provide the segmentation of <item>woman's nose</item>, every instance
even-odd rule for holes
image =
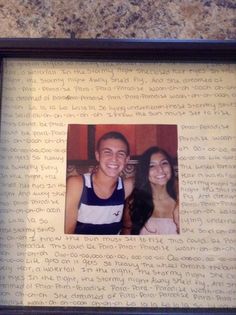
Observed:
[[[162,166],[161,165],[157,165],[159,166],[156,166],[156,170],[157,172],[162,174],[164,171]]]

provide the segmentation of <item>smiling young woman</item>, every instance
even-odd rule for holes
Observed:
[[[135,177],[134,190],[128,201],[124,217],[124,234],[140,234],[144,235],[161,234],[179,234],[179,217],[178,200],[176,188],[176,180],[171,156],[164,150],[156,146],[148,149],[141,155]]]

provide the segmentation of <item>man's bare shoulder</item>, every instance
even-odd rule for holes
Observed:
[[[71,189],[76,188],[81,188],[83,185],[83,177],[80,175],[76,176],[71,176],[67,178],[67,188]]]

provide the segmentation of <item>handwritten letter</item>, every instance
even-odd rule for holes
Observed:
[[[66,61],[8,60],[4,61],[4,73],[1,120],[0,167],[1,188],[0,195],[0,238],[1,242],[0,259],[0,303],[8,305],[61,306],[185,307],[236,307],[236,224],[236,64],[164,64],[94,63]],[[112,124],[178,124],[178,144],[181,232],[178,236],[137,237],[133,236],[90,236],[64,235],[64,226],[67,130],[68,124],[97,124],[106,122]]]

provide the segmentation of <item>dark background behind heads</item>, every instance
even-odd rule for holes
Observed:
[[[67,153],[67,161],[80,160],[93,160],[97,141],[104,134],[110,131],[117,131],[122,133],[127,139],[130,145],[131,157],[134,159],[141,154],[148,148],[151,146],[159,146],[168,152],[173,158],[177,158],[177,151],[178,147],[177,138],[177,125],[111,125],[78,125],[73,124],[68,126]]]

